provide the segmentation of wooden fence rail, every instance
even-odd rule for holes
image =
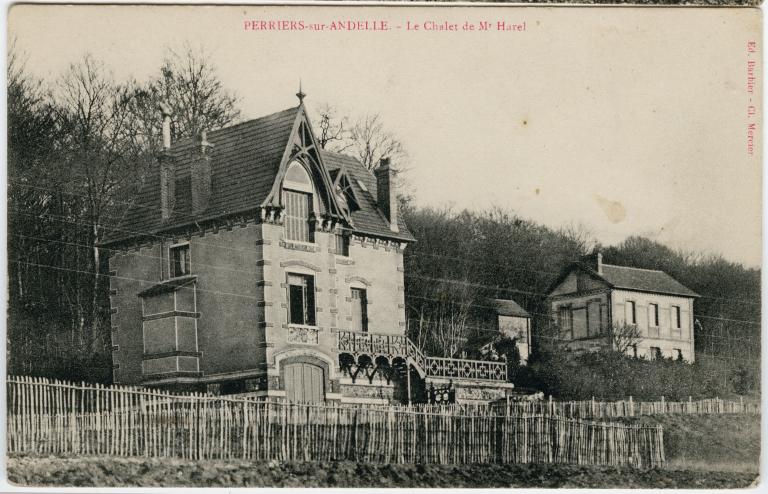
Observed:
[[[578,420],[543,414],[507,414],[470,407],[374,408],[270,402],[244,398],[213,397],[196,394],[172,394],[164,391],[118,386],[75,384],[38,378],[14,377],[8,379],[8,451],[52,454],[178,457],[193,459],[224,459],[233,458],[288,461],[321,461],[342,460],[391,463],[570,463],[596,465],[625,465],[642,468],[657,467],[664,464],[663,431],[661,427],[633,426]]]
[[[760,403],[753,401],[728,401],[717,398],[699,400],[677,401],[667,401],[662,397],[659,401],[649,402],[636,402],[632,399],[608,402],[595,400],[575,401],[559,401],[549,400],[505,403],[495,406],[504,409],[507,414],[541,414],[584,419],[605,419],[652,415],[701,414],[760,414]]]
[[[453,407],[473,411],[478,414],[507,414],[512,415],[537,414],[579,419],[605,419],[657,415],[692,414],[710,414],[717,415],[746,414],[759,415],[761,411],[760,403],[756,401],[730,401],[717,398],[685,401],[667,401],[663,399],[652,402],[638,402],[630,400],[610,401],[587,400],[583,401],[562,401],[548,400],[499,402],[487,405],[468,404],[452,405]],[[392,408],[406,410],[418,410],[429,411],[441,408],[446,405],[420,405],[353,405],[376,408]]]

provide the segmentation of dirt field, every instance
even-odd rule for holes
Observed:
[[[64,459],[53,457],[16,456],[8,459],[9,481],[19,485],[46,486],[165,486],[228,487],[464,487],[615,487],[638,488],[725,488],[747,487],[755,482],[756,474],[741,472],[710,472],[705,475],[700,471],[654,470],[640,471],[628,469],[559,465],[465,465],[461,466],[419,465],[371,465],[347,462],[323,464],[318,463],[256,464],[239,460],[202,462],[179,460],[129,458],[95,458]]]

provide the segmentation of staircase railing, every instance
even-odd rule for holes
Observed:
[[[344,331],[338,331],[337,340],[337,347],[339,352],[348,352],[354,354],[366,354],[372,357],[383,356],[392,358],[399,357],[406,358],[426,377],[433,377],[453,379],[467,379],[503,382],[507,381],[507,366],[505,362],[499,362],[425,356],[411,340],[403,335],[390,335],[364,332]]]

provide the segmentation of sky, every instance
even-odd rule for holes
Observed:
[[[160,66],[165,49],[189,43],[210,52],[224,86],[237,93],[246,120],[294,106],[300,78],[310,112],[327,102],[349,116],[376,112],[404,144],[409,154],[407,179],[418,205],[477,209],[499,206],[551,227],[582,225],[606,246],[618,243],[630,235],[645,235],[677,249],[716,254],[755,268],[761,264],[761,149],[758,137],[753,155],[747,153],[747,124],[759,121],[746,115],[749,102],[761,108],[760,89],[750,95],[746,89],[748,41],[760,39],[760,12],[754,9],[672,9],[532,7],[320,7],[14,6],[9,13],[9,36],[26,56],[29,70],[51,80],[88,52],[107,63],[117,78],[144,80]],[[246,30],[246,21],[294,20],[326,25],[325,30]],[[332,21],[388,22],[387,31],[328,30]],[[524,30],[496,31],[499,21],[525,26]],[[430,30],[447,22],[457,30]],[[491,30],[478,30],[481,21],[489,22]],[[463,30],[466,22],[476,29]]]

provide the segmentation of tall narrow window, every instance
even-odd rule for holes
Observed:
[[[649,326],[655,327],[659,327],[659,308],[658,304],[649,304]]]
[[[570,306],[565,306],[558,309],[558,324],[562,332],[566,332],[573,339],[573,334],[572,330],[573,326],[572,321],[572,314]]]
[[[678,306],[673,306],[672,309],[672,322],[673,328],[678,329],[682,328],[681,327],[681,308]]]
[[[283,185],[283,201],[285,208],[285,217],[284,222],[286,239],[304,242],[314,242],[314,234],[311,222],[313,207],[312,193],[313,189],[311,181],[303,165],[295,162],[288,167]]]
[[[289,324],[315,326],[315,306],[314,277],[307,275],[296,275],[292,274],[288,276],[289,296]]]
[[[367,302],[367,294],[365,289],[353,288],[351,290],[352,314],[352,330],[366,332],[368,331]]]
[[[336,255],[348,257],[349,255],[349,236],[342,233],[337,233],[335,236],[336,245],[335,250]]]
[[[625,309],[626,309],[626,324],[636,324],[637,319],[636,318],[636,305],[634,301],[627,301]]]
[[[189,244],[174,246],[169,249],[170,253],[170,273],[171,277],[177,277],[190,274],[191,270],[189,250]]]

